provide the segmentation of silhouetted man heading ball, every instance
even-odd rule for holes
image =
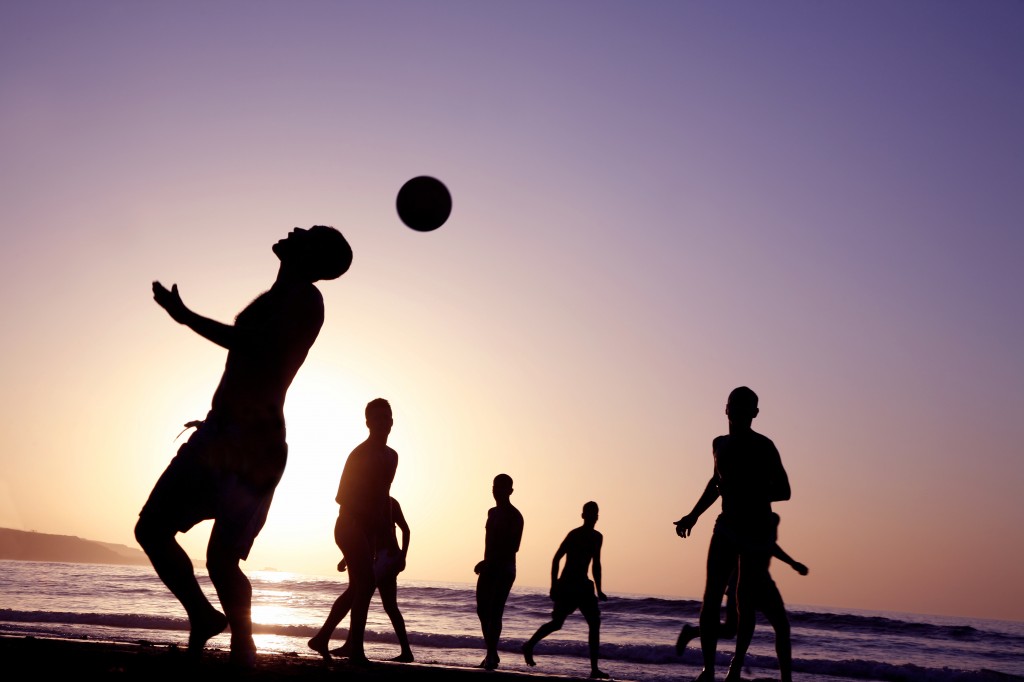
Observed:
[[[184,606],[190,622],[189,653],[198,657],[207,641],[231,625],[231,662],[244,668],[255,665],[255,647],[252,637],[250,583],[239,567],[265,522],[277,483],[284,471],[287,457],[284,405],[287,390],[325,321],[323,299],[314,282],[338,278],[350,268],[353,251],[339,231],[325,225],[308,229],[296,228],[272,247],[280,262],[276,281],[238,314],[233,324],[224,324],[199,315],[184,305],[175,285],[169,290],[157,281],[153,283],[154,300],[175,320],[228,351],[225,367],[206,419],[186,424],[196,429],[159,478],[141,512],[134,534],[162,580]],[[225,614],[212,607],[197,583],[190,560],[174,537],[206,519],[214,520],[207,550],[207,567]]]

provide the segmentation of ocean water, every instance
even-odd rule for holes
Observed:
[[[962,682],[1024,680],[1024,623],[905,614],[795,607],[790,607],[795,679],[809,682],[938,680]],[[184,612],[149,567],[37,562],[0,561],[0,634],[10,634],[185,645],[188,631]],[[695,641],[682,657],[675,656],[674,643],[682,622],[697,623],[698,601],[638,595],[615,595],[602,604],[601,667],[615,679],[657,682],[691,680],[700,670],[700,651]],[[473,584],[406,582],[399,579],[399,601],[417,662],[471,667],[482,661],[484,648],[476,615]],[[344,588],[344,573],[335,578],[280,572],[247,572],[254,586],[253,617],[259,652],[292,652],[315,657],[305,644],[321,625],[335,599]],[[586,624],[579,613],[569,617],[564,628],[541,642],[535,652],[537,668],[527,668],[520,652],[523,643],[549,617],[551,602],[543,591],[515,586],[507,604],[501,646],[501,669],[585,677],[589,674]],[[744,679],[778,679],[772,630],[764,621],[758,621]],[[399,653],[392,627],[376,596],[371,606],[367,631],[367,655],[372,659],[387,659]],[[719,678],[723,678],[732,650],[732,641],[719,642]],[[214,604],[218,604],[207,576],[200,570],[200,582]],[[228,648],[228,635],[220,635],[209,642],[211,647]],[[339,647],[347,631],[347,619],[335,633]]]

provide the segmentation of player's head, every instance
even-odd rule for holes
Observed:
[[[388,435],[393,424],[393,416],[391,407],[388,401],[382,398],[377,398],[372,400],[366,405],[365,412],[366,423],[371,433],[384,435]]]
[[[758,397],[756,393],[746,386],[741,386],[733,390],[729,395],[726,407],[726,414],[728,415],[730,422],[739,423],[752,421],[757,415],[759,411],[758,404]]]
[[[599,515],[599,511],[598,504],[593,501],[589,501],[583,505],[582,513],[581,515],[585,522],[596,523]]]
[[[273,251],[281,261],[311,281],[330,280],[339,277],[349,269],[353,258],[352,249],[342,234],[331,226],[317,225],[307,229],[295,227],[286,237],[274,244]]]
[[[503,498],[507,498],[513,493],[513,480],[509,475],[503,473],[496,475],[493,481],[492,488],[492,492],[496,500]]]

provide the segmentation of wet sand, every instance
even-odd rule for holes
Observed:
[[[0,660],[4,660],[4,669],[14,674],[12,679],[78,677],[85,680],[159,680],[250,680],[259,681],[284,680],[366,682],[438,682],[452,680],[459,682],[541,682],[547,680],[563,682],[580,678],[531,673],[495,671],[430,664],[373,661],[363,666],[354,665],[341,658],[326,662],[315,655],[281,654],[259,654],[255,670],[239,670],[229,664],[227,650],[207,649],[199,663],[188,660],[177,646],[0,635]]]

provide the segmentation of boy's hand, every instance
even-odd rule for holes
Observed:
[[[696,518],[694,518],[690,515],[686,515],[679,520],[675,522],[676,530],[677,535],[682,538],[688,537],[692,530],[692,529],[696,522]]]
[[[155,301],[168,312],[172,319],[179,323],[184,323],[186,316],[189,311],[182,301],[178,292],[177,285],[173,284],[171,290],[166,289],[160,282],[154,281],[152,287]]]

